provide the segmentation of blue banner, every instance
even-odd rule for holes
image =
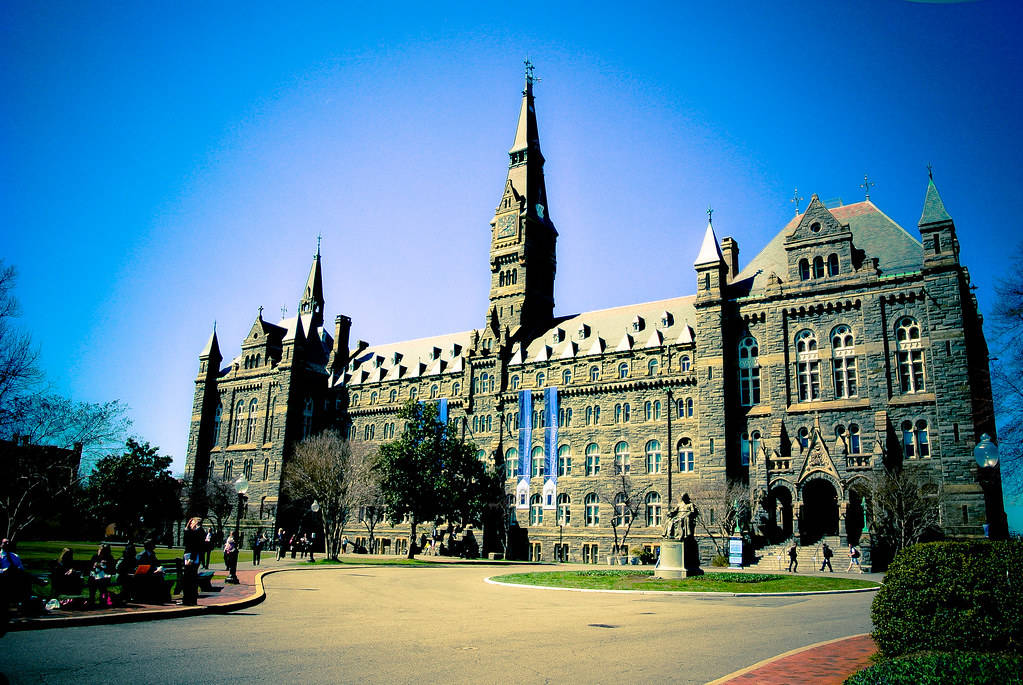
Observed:
[[[438,417],[440,422],[446,426],[448,421],[448,402],[447,398],[442,398],[438,400]]]
[[[547,426],[545,432],[545,479],[557,482],[557,458],[559,411],[559,398],[557,386],[545,389],[545,413]]]
[[[532,395],[530,390],[521,390],[519,394],[519,434],[518,438],[519,448],[518,481],[529,483],[531,464],[530,458],[532,435]]]

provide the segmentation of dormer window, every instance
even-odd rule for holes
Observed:
[[[586,324],[581,324],[578,329],[577,333],[578,339],[584,339],[588,337],[590,332],[590,327]]]
[[[666,311],[661,314],[661,325],[664,327],[670,327],[673,323],[673,315]]]
[[[397,352],[394,352],[391,358],[391,361],[392,365],[397,365],[400,361],[402,357],[401,353]]]
[[[440,357],[441,353],[441,349],[436,347],[431,349],[430,358],[431,361],[436,360]]]
[[[632,322],[632,329],[637,332],[642,330],[644,326],[644,321],[642,317],[636,316]]]
[[[560,328],[556,328],[552,333],[551,337],[552,343],[559,343],[563,341],[565,336],[564,330]]]
[[[378,355],[374,357],[374,368],[379,368],[383,365],[384,357]]]
[[[450,352],[452,358],[457,357],[460,353],[462,348],[459,344],[452,344]]]

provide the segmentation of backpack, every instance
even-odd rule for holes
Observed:
[[[859,558],[860,554],[859,550],[855,547],[851,548],[851,552],[850,556],[854,559]]]
[[[833,552],[830,547],[825,546],[823,550],[823,554],[824,558],[828,559],[832,557],[833,557]]]

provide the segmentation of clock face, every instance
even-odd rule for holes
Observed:
[[[510,214],[499,217],[497,221],[497,237],[499,238],[510,237],[515,235],[517,227],[517,218],[514,214]]]

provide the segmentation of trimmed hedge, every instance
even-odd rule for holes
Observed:
[[[871,616],[875,628],[872,635],[882,655],[889,657],[929,650],[949,652],[960,650],[986,652],[1008,650],[1023,653],[1023,542],[984,542],[940,542],[915,545],[900,552],[890,564],[884,584],[873,601]]]
[[[876,664],[853,675],[844,681],[844,685],[891,685],[903,683],[910,685],[945,685],[949,683],[977,685],[1023,685],[1023,657],[1011,654],[980,654],[969,652],[953,652],[949,653],[930,653],[899,657]]]

